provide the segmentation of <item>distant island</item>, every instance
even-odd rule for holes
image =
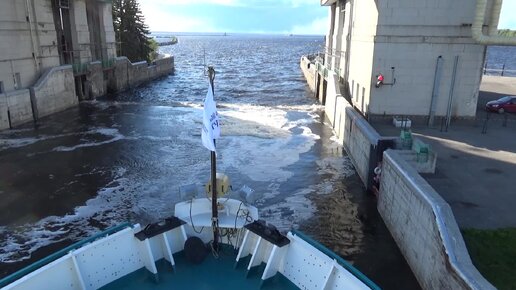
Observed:
[[[516,37],[516,30],[504,29],[500,29],[502,30],[498,30],[498,35],[506,37]]]

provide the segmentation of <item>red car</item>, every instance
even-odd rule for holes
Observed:
[[[516,96],[506,96],[497,100],[491,101],[486,103],[486,110],[500,113],[501,114],[505,112],[516,113]]]

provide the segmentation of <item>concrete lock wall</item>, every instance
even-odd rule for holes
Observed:
[[[372,87],[369,113],[373,115],[405,115],[428,116],[430,112],[436,74],[437,57],[442,56],[442,67],[436,95],[435,116],[446,116],[452,86],[453,86],[452,117],[475,117],[481,75],[486,47],[478,44],[471,37],[471,25],[474,21],[476,1],[465,0],[443,1],[412,0],[409,6],[405,0],[377,1],[379,15],[375,41],[373,71],[371,79],[380,73],[384,75],[386,83],[393,83],[395,78],[396,82],[393,86],[386,85],[379,88]],[[455,83],[452,84],[453,69],[456,56],[459,56]],[[486,17],[486,26],[489,22],[489,17]],[[392,67],[396,68],[392,76]]]
[[[316,79],[315,77],[316,75],[315,64],[312,64],[309,59],[305,56],[302,56],[300,63],[301,68],[302,66],[302,71],[311,91],[315,93],[316,87],[315,88],[316,83]]]
[[[71,65],[55,67],[42,74],[43,75],[34,86],[30,88],[34,117],[36,119],[67,109],[78,104],[78,99],[75,94],[74,77],[73,70]]]
[[[111,91],[122,91],[128,89],[128,88],[137,86],[149,80],[172,73],[174,69],[174,60],[173,56],[166,56],[166,57],[156,60],[150,65],[145,62],[131,63],[127,57],[117,57],[115,61],[114,74],[112,78],[110,78],[108,86]]]
[[[341,93],[363,114],[375,116],[382,115],[403,115],[426,116],[430,115],[437,59],[440,55],[444,61],[434,106],[435,116],[443,116],[447,114],[449,96],[453,86],[451,116],[468,118],[475,117],[478,93],[486,46],[477,44],[472,37],[471,26],[474,21],[476,6],[476,1],[466,0],[446,1],[408,0],[392,0],[387,1],[363,0],[359,1],[338,1],[330,7],[330,28],[327,38],[327,50],[325,66],[336,72],[347,89]],[[384,86],[375,88],[376,76],[381,73],[384,77]],[[452,86],[453,69],[456,55],[459,57],[455,81]],[[489,0],[485,25],[490,24],[490,11],[493,0]]]
[[[107,92],[107,84],[104,80],[104,73],[101,61],[96,61],[92,62],[88,65],[88,74],[86,74],[87,83],[83,85],[85,85],[88,92],[91,97],[94,98],[105,95]]]
[[[389,38],[390,43],[379,43],[382,39],[379,37],[375,47],[375,59],[373,75],[381,73],[385,76],[385,82],[391,83],[395,77],[397,82],[391,86],[384,85],[379,88],[373,87],[373,98],[369,107],[369,113],[376,115],[407,115],[405,114],[424,116],[429,115],[433,93],[437,59],[440,55],[442,60],[441,75],[435,102],[435,116],[446,116],[451,89],[453,85],[452,107],[451,116],[474,117],[476,113],[478,94],[484,59],[485,47],[473,44],[431,43],[393,43],[393,38]],[[455,81],[452,85],[455,56],[459,56]],[[391,67],[395,67],[393,77]]]
[[[33,84],[39,77],[40,70],[54,66],[59,65],[59,59],[56,42],[57,43],[53,18],[50,1],[34,1],[4,0],[0,3],[0,44],[0,81],[5,92],[26,88]]]
[[[5,129],[11,128],[20,124],[33,120],[30,93],[31,92],[27,89],[23,90],[19,90],[7,93],[0,94],[0,130]]]
[[[382,137],[374,129],[342,96],[336,74],[330,71],[327,80],[328,85],[326,93],[325,113],[354,164],[358,174],[365,185],[370,188],[372,184],[373,171],[378,161],[382,160],[382,171],[378,206],[378,210],[423,289],[495,289],[478,272],[472,264],[464,244],[462,237],[449,206],[418,173],[412,164],[418,165],[417,170],[424,172],[430,171],[430,167],[435,165],[434,155],[428,164],[419,164],[413,160],[415,156],[413,151],[386,150],[394,147],[395,137]],[[300,66],[303,70],[308,67]]]
[[[380,155],[383,150],[383,146],[390,146],[385,144],[393,143],[391,137],[381,137],[367,121],[358,113],[353,108],[345,98],[341,94],[336,74],[330,71],[327,80],[328,85],[326,93],[325,113],[333,127],[337,136],[344,146],[356,168],[357,172],[367,189],[371,189],[372,183],[373,171],[381,157]]]
[[[378,204],[378,210],[423,289],[495,289],[488,281],[484,279],[473,265],[450,207],[428,183],[394,150],[386,150],[384,154]]]
[[[347,92],[353,105],[364,113],[368,111],[370,91],[371,89],[374,50],[375,46],[375,37],[379,14],[383,12],[377,9],[378,1],[370,0],[363,1],[349,1],[353,4],[345,6],[350,10],[346,10],[347,16],[347,27],[349,31],[349,35],[347,39],[350,39],[347,51],[349,62],[347,82],[348,88]],[[347,41],[344,37],[343,41]]]

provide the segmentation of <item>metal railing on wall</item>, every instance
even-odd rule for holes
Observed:
[[[73,62],[72,65],[74,73],[75,74],[81,74],[86,73],[88,69],[88,65],[87,63]]]
[[[501,67],[488,67],[487,61],[486,63],[483,70],[483,74],[486,75],[505,76],[511,76],[516,77],[516,70],[512,69],[507,69],[505,62]]]

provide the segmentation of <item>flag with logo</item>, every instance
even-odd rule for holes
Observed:
[[[211,151],[215,151],[215,144],[214,139],[220,138],[220,125],[215,103],[214,98],[212,87],[210,82],[206,97],[204,103],[203,119],[202,138],[202,142],[205,147]]]

